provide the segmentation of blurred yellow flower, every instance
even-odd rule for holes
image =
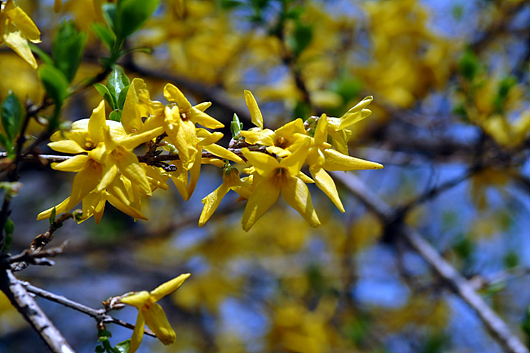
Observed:
[[[4,42],[29,64],[35,69],[37,68],[37,64],[32,52],[28,44],[28,40],[34,43],[40,43],[40,32],[30,17],[21,9],[17,6],[13,0],[7,0],[7,1],[0,10],[0,44]]]

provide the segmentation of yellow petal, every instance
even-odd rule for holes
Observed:
[[[224,183],[222,183],[219,188],[218,188],[201,200],[204,206],[200,216],[198,226],[201,227],[206,223],[213,214],[218,207],[220,203],[223,198],[228,192],[230,190],[230,186],[229,186]]]
[[[329,171],[340,171],[359,170],[376,169],[380,169],[384,167],[381,164],[357,158],[346,155],[332,149],[327,149],[323,151],[325,159],[324,163],[323,168]]]
[[[107,194],[106,198],[109,202],[109,203],[122,212],[136,219],[148,220],[146,216],[137,209],[125,203],[113,194],[113,190],[108,190],[108,194]]]
[[[245,161],[240,157],[234,153],[226,149],[221,146],[215,144],[211,144],[211,145],[204,146],[203,149],[223,159],[227,159],[235,162],[241,164],[245,164]]]
[[[52,163],[51,167],[53,168],[51,169],[67,172],[78,172],[83,169],[89,158],[85,155],[78,155],[59,163]]]
[[[139,309],[138,313],[137,318],[134,329],[131,339],[129,347],[128,353],[132,353],[136,352],[140,345],[142,341],[145,329],[145,320],[143,315],[141,311]]]
[[[148,301],[151,296],[151,294],[147,291],[141,291],[133,294],[120,299],[120,303],[121,302],[125,304],[133,306],[139,309],[140,310]]]
[[[241,135],[244,137],[246,142],[253,145],[258,143],[265,146],[270,146],[274,145],[274,131],[267,129],[262,130],[255,130],[241,131]]]
[[[7,45],[12,49],[34,69],[36,69],[38,66],[36,61],[31,50],[30,49],[26,39],[22,35],[20,31],[16,30],[12,26],[8,26],[7,32],[4,36],[4,40]]]
[[[103,169],[103,173],[102,178],[100,182],[96,191],[100,192],[108,187],[110,183],[114,182],[113,181],[116,177],[118,173],[118,166],[114,164],[110,165],[106,164]]]
[[[191,109],[192,107],[190,103],[185,97],[181,91],[175,86],[169,83],[164,87],[164,96],[167,100],[172,102],[176,102],[181,110],[187,111]]]
[[[327,141],[328,132],[327,134],[328,119],[326,115],[326,114],[322,114],[317,123],[317,128],[316,126],[314,137],[316,146],[317,145],[321,145]]]
[[[78,172],[74,178],[72,185],[72,191],[70,201],[66,209],[70,209],[76,206],[87,194],[93,190],[95,190],[98,184],[101,177],[102,170],[102,166],[96,162],[89,159],[86,164],[81,171]]]
[[[275,183],[274,178],[265,178],[256,184],[249,198],[242,218],[242,225],[244,230],[248,231],[257,220],[276,202],[280,194],[280,190]]]
[[[292,154],[285,158],[280,161],[280,166],[287,169],[289,172],[290,176],[297,176],[305,161],[309,152],[309,148],[310,140],[305,138],[301,144],[300,142],[298,149],[292,153]]]
[[[307,184],[310,183],[315,183],[315,181],[302,172],[298,172],[300,173],[296,176],[299,178],[305,183]]]
[[[150,293],[153,300],[155,302],[168,295],[176,291],[191,275],[190,273],[185,273],[187,274],[182,274],[175,278],[169,281],[162,284],[156,288]]]
[[[279,162],[273,157],[264,153],[260,152],[250,151],[246,148],[243,148],[241,151],[250,164],[254,167],[256,172],[263,177],[267,177],[271,175],[279,166]]]
[[[181,121],[180,125],[177,132],[177,137],[176,141],[171,141],[175,146],[179,152],[184,169],[188,170],[192,167],[195,160],[195,154],[198,152],[196,146],[196,135],[195,128],[194,124],[190,121]]]
[[[314,209],[309,191],[307,187],[303,181],[296,177],[290,177],[281,187],[281,191],[282,195],[288,204],[300,213],[304,218],[312,227],[316,227],[320,225],[320,222]]]
[[[79,144],[72,140],[62,140],[60,141],[52,142],[48,144],[49,147],[54,150],[58,152],[64,153],[75,154],[87,152],[84,149],[79,146]]]
[[[244,93],[246,104],[248,108],[251,115],[251,120],[253,124],[261,129],[264,127],[262,114],[256,101],[254,97],[250,91],[246,90],[245,89]]]
[[[266,148],[266,149],[268,153],[273,154],[280,158],[284,158],[290,155],[291,155],[291,151],[283,149],[283,148],[275,146],[270,146]]]
[[[63,201],[59,204],[49,209],[42,212],[37,216],[37,220],[41,220],[43,219],[50,218],[52,212],[55,207],[56,212],[56,216],[57,215],[61,214],[67,211],[66,206],[69,204],[70,196]]]
[[[334,182],[330,175],[322,168],[316,168],[314,169],[310,168],[310,171],[316,184],[331,200],[340,211],[344,213],[345,211]]]
[[[131,151],[138,146],[149,141],[158,136],[162,134],[164,129],[160,126],[155,129],[136,134],[129,135],[125,138],[119,140],[119,144],[126,148],[127,150]]]
[[[88,131],[90,137],[94,143],[98,143],[104,141],[104,130],[103,130],[106,125],[105,108],[105,101],[102,99],[98,106],[93,111],[88,123]]]
[[[200,152],[199,152],[195,154],[195,162],[194,160],[193,165],[189,171],[189,183],[187,187],[187,194],[188,200],[190,196],[191,197],[195,189],[199,179],[201,170],[202,153]]]
[[[156,303],[152,303],[148,309],[143,311],[143,315],[145,320],[145,324],[154,332],[157,337],[164,345],[168,345],[174,343],[176,339],[176,334],[169,323],[166,315],[164,311],[160,305]]]
[[[217,129],[225,127],[224,126],[224,125],[214,118],[198,109],[194,107],[193,107],[190,113],[189,119],[193,121],[195,123],[197,123],[207,128],[213,129]]]
[[[32,20],[21,8],[17,6],[6,11],[5,12],[9,20],[19,29],[23,36],[34,43],[40,43],[40,31]]]
[[[83,198],[82,205],[82,211],[83,219],[85,220],[87,219],[95,213],[96,208],[104,195],[100,192],[92,192]]]
[[[140,102],[138,96],[140,90],[146,89],[146,85],[142,79],[138,78],[134,78],[130,84],[124,104],[122,112],[121,123],[127,133],[135,132],[140,131],[143,125],[142,118],[141,114],[137,106]]]
[[[118,146],[115,151],[117,154],[116,162],[122,174],[127,178],[135,185],[139,188],[142,193],[150,197],[152,193],[145,171],[140,164],[136,155],[133,153],[126,150],[122,147]]]

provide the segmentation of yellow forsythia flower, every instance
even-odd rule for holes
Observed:
[[[132,338],[130,344],[129,353],[134,353],[139,347],[143,338],[146,324],[163,344],[168,345],[174,343],[176,339],[176,334],[169,323],[164,311],[160,305],[156,303],[162,298],[176,291],[191,274],[187,273],[179,276],[159,286],[151,292],[145,291],[138,292],[120,299],[122,303],[136,307],[138,310],[138,314]]]

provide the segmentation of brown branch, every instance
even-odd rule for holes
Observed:
[[[112,323],[134,330],[134,325],[113,317],[107,314],[105,309],[94,309],[61,296],[55,294],[34,286],[26,282],[19,281],[20,284],[28,291],[40,297],[57,303],[80,312],[94,318],[97,322]],[[153,337],[157,337],[151,330],[146,329],[145,334]]]
[[[6,294],[12,304],[30,324],[38,335],[42,338],[50,350],[55,353],[74,353],[74,351],[69,345],[65,339],[45,314],[25,288],[17,279],[10,270],[0,271],[0,290]]]
[[[332,172],[333,177],[341,182],[356,196],[360,199],[362,203],[379,217],[387,227],[393,225],[392,231],[398,234],[409,243],[409,244],[435,271],[477,314],[480,319],[492,335],[492,336],[502,347],[506,352],[513,353],[529,353],[528,348],[512,333],[507,325],[487,304],[475,291],[473,286],[447,261],[439,254],[435,248],[424,239],[420,233],[413,229],[402,225],[397,225],[393,224],[395,217],[390,207],[381,199],[367,188],[361,180],[352,174],[348,174]]]

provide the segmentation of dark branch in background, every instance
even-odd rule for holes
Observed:
[[[74,351],[68,344],[64,338],[49,319],[39,307],[23,285],[15,277],[10,270],[0,271],[0,290],[4,292],[9,299],[11,303],[30,324],[33,328],[44,341],[48,348],[54,353],[73,353]]]
[[[0,261],[0,267],[4,267],[7,265],[16,264],[12,267],[15,268],[22,263],[27,264],[25,265],[31,264],[36,265],[53,266],[54,262],[45,257],[54,257],[63,252],[67,244],[66,240],[61,246],[44,251],[40,252],[34,252],[29,249],[24,250],[22,253],[5,258],[1,263]],[[15,271],[15,269],[12,270]]]
[[[338,180],[351,192],[371,211],[379,217],[388,231],[392,231],[407,241],[410,245],[435,271],[475,312],[494,338],[507,353],[529,353],[527,347],[512,333],[507,325],[487,304],[475,291],[473,286],[448,262],[440,255],[434,247],[425,240],[419,232],[400,223],[396,224],[396,217],[390,207],[375,194],[370,191],[359,178],[351,174],[332,172],[333,177]]]

